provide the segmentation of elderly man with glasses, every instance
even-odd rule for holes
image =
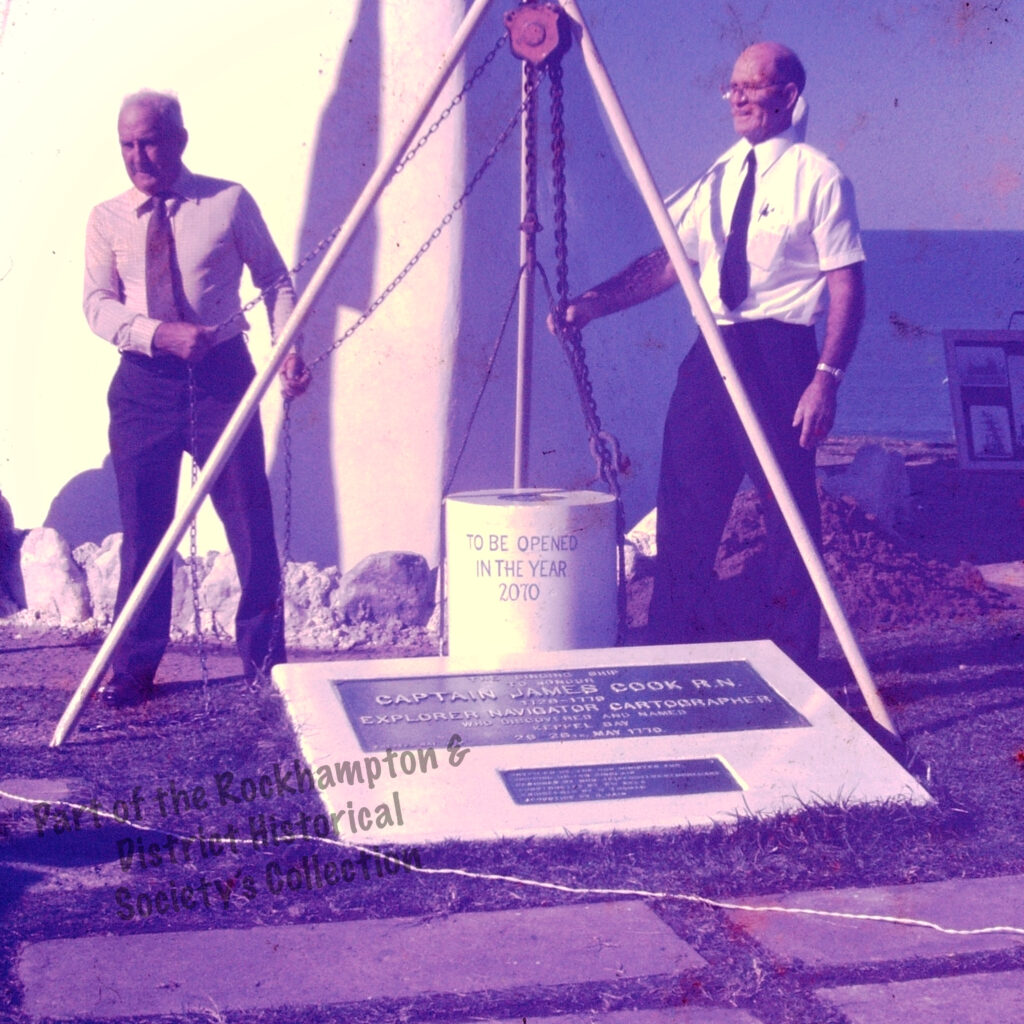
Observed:
[[[807,77],[796,53],[779,43],[761,42],[742,52],[724,92],[739,139],[695,184],[669,200],[668,207],[736,367],[812,534],[820,544],[821,526],[816,488],[814,450],[833,427],[838,387],[856,343],[864,311],[863,254],[851,185],[833,162],[802,141],[793,121]],[[817,657],[821,611],[811,582],[703,339],[699,337],[682,362],[665,423],[658,495],[657,564],[648,635],[653,644],[729,639],[709,611],[709,593],[718,546],[737,490],[747,473],[759,490],[767,531],[767,555],[748,595],[758,595],[757,634],[769,636],[804,667],[813,667]],[[580,325],[655,297],[678,282],[664,248],[640,258],[618,275],[573,299],[565,320]],[[824,314],[824,333],[819,355],[814,325]]]

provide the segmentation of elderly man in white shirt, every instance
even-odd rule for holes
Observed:
[[[668,208],[730,352],[812,535],[820,542],[820,513],[815,484],[814,447],[827,436],[834,422],[837,388],[855,347],[864,312],[863,253],[851,185],[829,158],[802,142],[793,120],[807,77],[797,55],[780,43],[762,42],[741,53],[725,93],[739,140],[691,187],[668,201]],[[747,473],[759,489],[768,535],[758,632],[769,636],[802,665],[811,666],[817,656],[821,612],[814,589],[702,337],[683,360],[665,424],[658,498],[657,564],[648,631],[651,643],[675,643],[725,639],[707,611],[716,552],[738,487]],[[570,301],[565,320],[579,325],[653,298],[678,282],[664,248],[639,258],[621,273]],[[814,325],[828,309],[819,356]]]
[[[118,120],[119,147],[133,188],[93,209],[87,226],[84,310],[91,330],[117,347],[122,357],[109,390],[110,442],[122,520],[121,574],[115,608],[120,611],[173,518],[181,457],[188,450],[204,463],[255,373],[243,332],[247,325],[240,312],[239,287],[244,266],[265,296],[272,332],[280,330],[295,304],[288,272],[252,197],[238,184],[192,174],[181,162],[188,137],[176,97],[145,91],[124,100]],[[242,587],[236,622],[236,641],[246,677],[252,678],[285,658],[280,608],[280,577],[259,417],[253,418],[214,486],[211,497],[225,527]],[[169,567],[114,653],[113,675],[101,692],[104,701],[121,708],[145,701],[153,693],[154,677],[168,641],[171,605],[171,573]],[[291,354],[282,373],[282,388],[289,397],[303,393],[310,380],[299,356]]]

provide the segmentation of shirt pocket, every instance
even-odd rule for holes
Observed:
[[[764,270],[768,270],[772,268],[782,252],[788,228],[783,224],[766,224],[758,225],[755,221],[751,226],[747,244],[747,257],[750,264]]]

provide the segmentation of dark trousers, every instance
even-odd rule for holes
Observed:
[[[111,454],[117,482],[123,534],[116,612],[120,611],[173,519],[182,454],[193,449],[187,365],[178,358],[124,355],[108,391]],[[283,628],[277,606],[280,593],[280,573],[259,415],[253,418],[211,490],[211,499],[224,526],[242,588],[236,619],[236,642],[246,676],[284,660]],[[195,368],[195,454],[201,465],[206,460],[256,371],[242,336],[218,345]],[[168,643],[172,592],[172,571],[169,567],[114,653],[113,669],[143,679],[152,679]]]
[[[765,595],[757,619],[765,635],[805,666],[817,655],[821,611],[814,588],[702,336],[682,362],[665,423],[657,508],[657,563],[650,615],[650,638],[655,643],[706,642],[734,637],[709,634],[707,614],[716,555],[735,495],[746,473],[759,491],[767,532],[767,555],[760,567],[767,578],[750,592]],[[821,523],[816,488],[814,452],[800,448],[792,420],[800,396],[813,377],[818,355],[813,328],[767,321],[723,327],[723,338],[814,540],[820,547]]]

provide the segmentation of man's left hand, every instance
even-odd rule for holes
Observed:
[[[302,357],[298,352],[291,351],[286,358],[279,374],[283,396],[290,399],[298,397],[305,393],[311,382],[311,372],[306,366]]]
[[[800,430],[799,444],[806,449],[812,449],[826,439],[833,425],[835,419],[837,382],[828,374],[816,373],[814,377],[800,398],[795,413],[792,426]]]

